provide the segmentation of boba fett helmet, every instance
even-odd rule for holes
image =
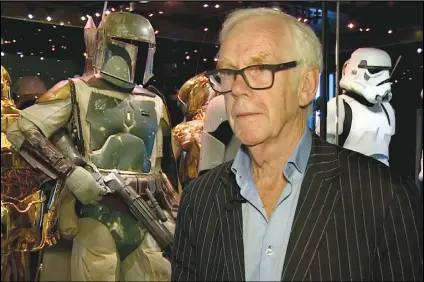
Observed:
[[[136,84],[146,84],[153,75],[153,59],[155,51],[155,35],[154,30],[150,22],[144,17],[137,14],[126,12],[115,12],[106,16],[99,25],[96,40],[96,50],[94,62],[94,66],[102,75],[108,81],[121,87],[128,88],[134,88]]]

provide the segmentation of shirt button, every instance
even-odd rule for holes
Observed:
[[[269,246],[266,250],[266,255],[268,256],[272,256],[273,255],[273,251],[271,247]]]

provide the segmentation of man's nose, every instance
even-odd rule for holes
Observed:
[[[250,89],[242,76],[243,75],[237,74],[234,79],[234,81],[232,89],[232,94],[236,96],[247,95],[249,94],[250,90]]]

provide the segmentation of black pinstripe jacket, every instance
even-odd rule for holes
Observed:
[[[413,182],[396,176],[383,164],[373,159],[328,143],[313,135],[312,149],[303,183],[289,242],[281,280],[287,281],[336,281],[383,280],[422,281],[423,275],[422,235],[422,209],[417,190]],[[239,188],[230,169],[231,162],[217,167],[193,181],[183,192],[176,228],[174,252],[172,264],[172,281],[245,281],[244,254],[241,201],[234,201]]]

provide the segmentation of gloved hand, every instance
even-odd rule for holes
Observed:
[[[73,172],[66,178],[65,183],[66,187],[73,193],[75,197],[85,205],[90,204],[95,204],[102,199],[102,195],[106,194],[105,189],[97,183],[89,171],[81,167],[77,166]]]

